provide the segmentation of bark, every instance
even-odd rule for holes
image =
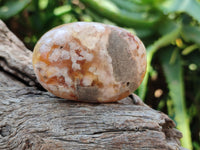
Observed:
[[[69,101],[57,97],[45,91],[41,91],[38,83],[32,69],[31,60],[32,52],[27,49],[19,39],[7,29],[4,23],[0,21],[0,102],[0,149],[4,150],[8,150],[12,149],[17,150],[46,150],[91,149],[107,149],[111,150],[122,149],[185,149],[180,146],[180,139],[182,135],[179,131],[175,129],[175,124],[169,117],[161,112],[152,109],[146,105],[134,94],[116,103],[102,104],[92,104]]]
[[[4,23],[0,20],[0,67],[5,71],[11,74],[27,85],[33,86],[37,85],[36,86],[40,87],[40,86],[37,81],[33,71],[32,62],[32,52],[26,48],[22,42],[11,32],[9,30]]]

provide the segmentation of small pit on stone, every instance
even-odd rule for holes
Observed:
[[[126,85],[129,86],[130,84],[130,82],[127,82]]]

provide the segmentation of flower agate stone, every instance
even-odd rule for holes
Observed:
[[[50,92],[59,97],[71,100],[90,102],[113,102],[126,97],[134,91],[141,83],[144,77],[146,70],[146,54],[144,45],[138,38],[127,31],[118,27],[96,23],[77,22],[59,26],[49,31],[43,35],[34,48],[33,59],[33,65],[36,76],[42,86]]]

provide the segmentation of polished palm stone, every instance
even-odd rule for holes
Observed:
[[[90,102],[111,102],[119,100],[126,97],[139,87],[144,77],[146,70],[146,56],[145,47],[138,37],[132,34],[124,29],[114,26],[91,22],[92,23],[80,22],[65,24],[52,29],[43,35],[34,48],[33,59],[33,65],[36,76],[42,86],[50,92],[59,97],[71,100]]]

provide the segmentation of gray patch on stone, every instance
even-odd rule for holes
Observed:
[[[129,90],[130,94],[131,93],[137,89],[138,86],[139,85],[134,82],[127,82],[130,84],[127,84],[127,86]]]
[[[98,87],[94,86],[86,87],[77,86],[76,88],[78,97],[78,101],[79,100],[87,102],[98,102],[98,101],[97,99],[99,94]]]
[[[125,39],[124,40],[117,31],[113,30],[112,30],[109,36],[109,40],[107,48],[107,50],[109,54],[112,59],[112,63],[114,75],[116,81],[123,82],[136,82],[138,74],[137,76],[137,69],[136,62],[131,56],[131,54],[129,54],[129,46]]]
[[[118,93],[122,93],[128,91],[130,92],[128,93],[131,93],[137,89],[138,85],[134,82],[124,82],[120,84],[124,85],[120,88],[120,92]]]

